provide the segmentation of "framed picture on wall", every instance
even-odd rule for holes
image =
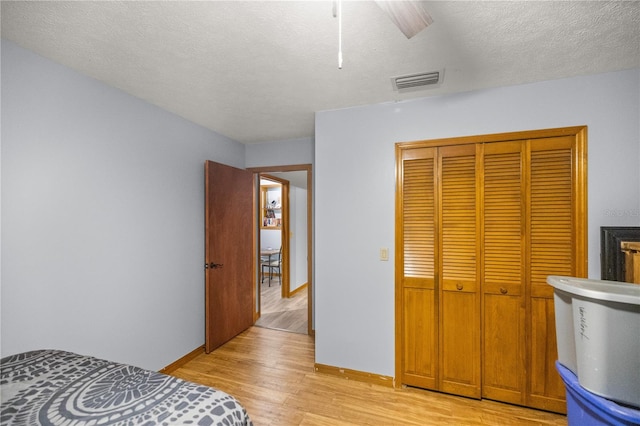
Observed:
[[[621,242],[636,242],[640,241],[640,227],[616,227],[602,226],[600,234],[601,242],[601,279],[605,280],[625,282],[625,255],[621,248]]]

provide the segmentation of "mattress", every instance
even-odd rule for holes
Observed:
[[[179,425],[187,424],[205,426],[215,425],[248,426],[252,423],[245,409],[233,396],[216,389],[136,367],[58,350],[37,350],[7,357],[0,360],[0,392],[1,398],[0,425],[66,425],[73,426],[106,425]]]

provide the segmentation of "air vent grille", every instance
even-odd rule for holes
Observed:
[[[428,86],[438,85],[442,79],[442,71],[429,72],[395,77],[392,78],[392,82],[394,90],[399,91],[413,90],[422,88]]]

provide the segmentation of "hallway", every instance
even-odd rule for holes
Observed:
[[[271,282],[271,286],[268,285],[268,280],[265,280],[261,287],[261,316],[255,325],[261,327],[303,334],[307,334],[307,291],[306,287],[296,292],[291,298],[281,298],[281,286],[279,277],[274,277]]]

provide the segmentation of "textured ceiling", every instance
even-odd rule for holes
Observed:
[[[408,40],[373,1],[343,1],[343,69],[338,69],[338,21],[333,15],[333,1],[204,1],[103,1],[1,1],[2,37],[51,59],[240,142],[249,143],[313,136],[315,111],[400,100],[640,67],[640,2],[602,1],[452,1],[424,2],[435,23]],[[398,75],[445,69],[444,84],[426,90],[399,94],[393,91],[390,78]]]

